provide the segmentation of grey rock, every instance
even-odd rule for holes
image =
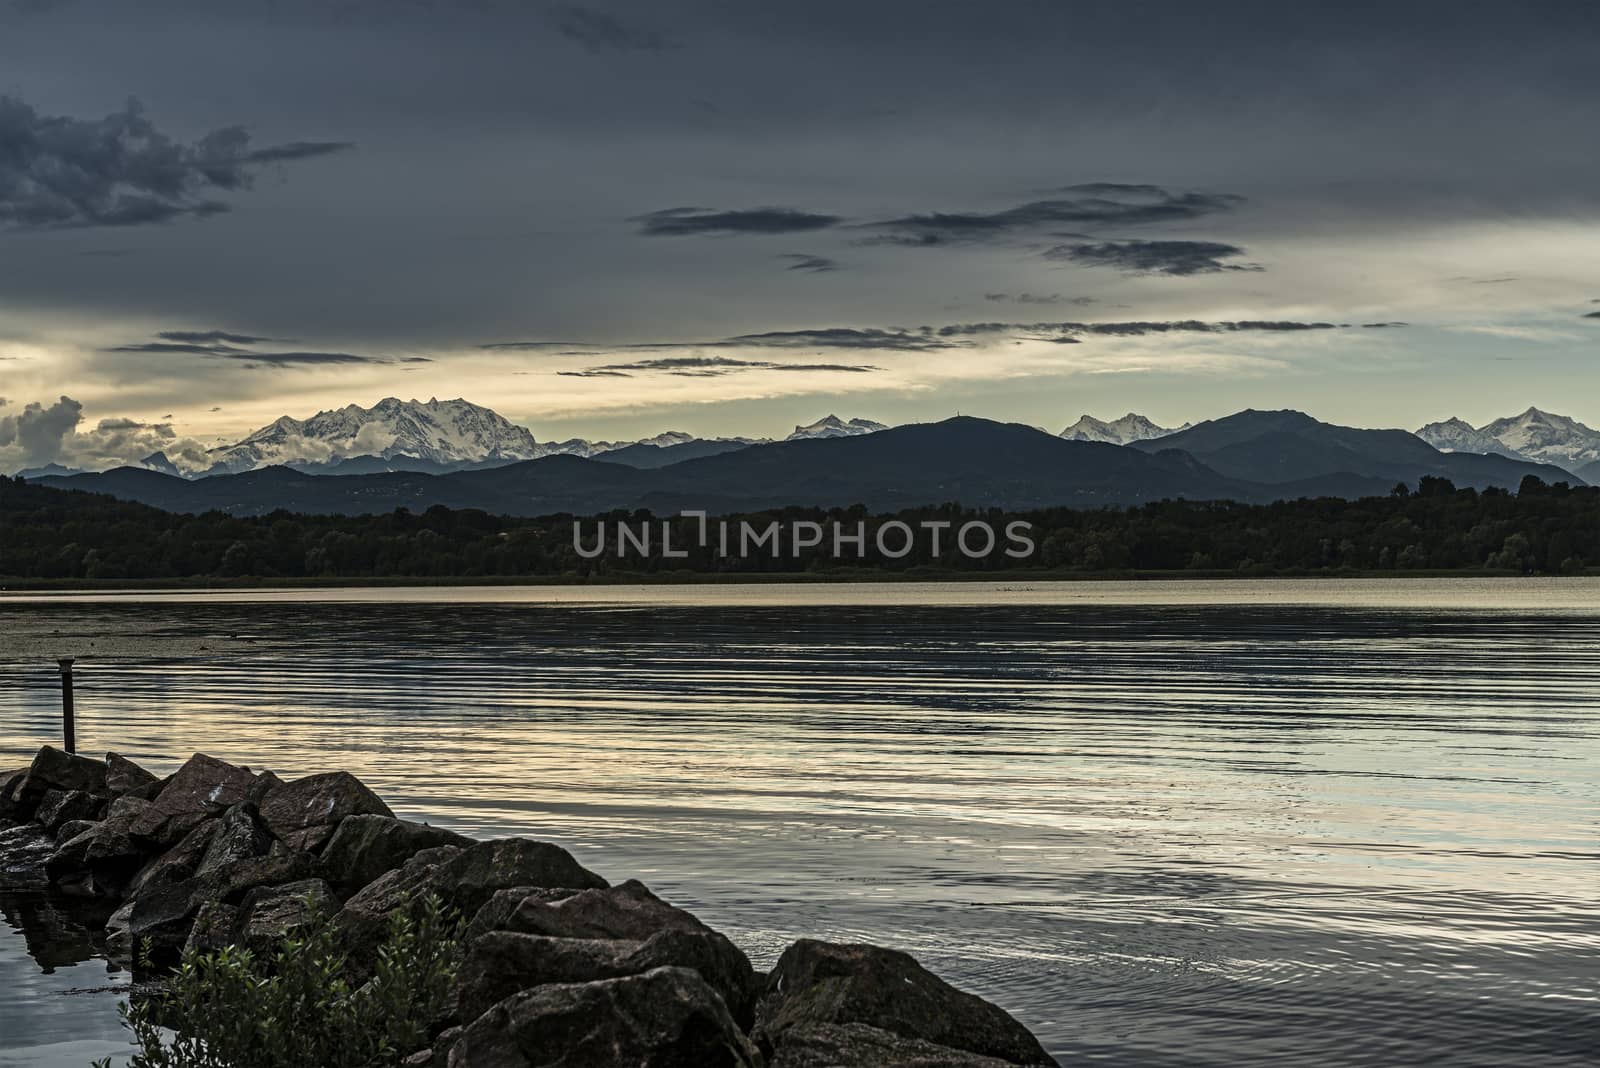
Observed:
[[[101,823],[97,820],[73,820],[58,827],[55,832],[55,837],[58,844],[63,844],[82,834],[86,831],[97,829]]]
[[[0,827],[26,821],[31,815],[31,810],[27,810],[20,802],[13,801],[12,794],[28,775],[28,768],[20,768],[0,773]]]
[[[337,899],[326,882],[320,879],[308,879],[281,885],[254,889],[247,894],[239,910],[239,928],[242,939],[247,947],[260,952],[270,951],[281,939],[298,935],[322,920],[331,916],[338,907]]]
[[[760,1068],[762,1057],[734,1023],[720,997],[693,970],[667,967],[621,978],[586,983],[545,985],[513,996],[494,1006],[465,1028],[448,1053],[448,1068],[619,1068]]]
[[[555,937],[494,930],[471,942],[459,973],[459,1018],[470,1021],[516,992],[549,983],[577,983],[635,975],[660,967],[681,967],[693,969],[720,995],[736,1023],[745,1028],[752,1017],[754,998],[749,962],[724,938],[714,932],[662,931],[643,941]]]
[[[315,859],[277,844],[268,855],[239,862],[230,867],[195,876],[160,888],[142,887],[134,900],[134,908],[129,920],[129,931],[136,940],[150,938],[162,949],[172,949],[185,945],[197,911],[208,902],[239,903],[249,891],[259,887],[278,886],[316,876]]]
[[[153,786],[160,781],[157,776],[130,760],[113,752],[106,755],[106,788],[113,795],[120,796]]]
[[[860,944],[838,944],[802,939],[785,950],[772,972],[760,1004],[753,1036],[765,1052],[782,1048],[791,1029],[821,1025],[862,1024],[901,1036],[1022,1065],[1052,1065],[1056,1064],[1027,1029],[1001,1009],[973,995],[961,992],[927,971],[906,953]]]
[[[352,815],[369,814],[393,817],[393,813],[383,801],[356,777],[344,771],[310,776],[272,788],[259,803],[262,819],[273,835],[293,848],[314,852],[325,844],[343,820]]]
[[[151,859],[133,875],[128,884],[128,894],[136,896],[159,891],[193,878],[212,843],[220,826],[218,820],[205,820],[195,826],[174,845]]]
[[[56,851],[55,838],[37,824],[27,823],[0,831],[0,890],[44,890],[49,884],[46,868],[47,861]]]
[[[784,1043],[769,1063],[769,1068],[1011,1068],[1010,1062],[905,1037],[860,1024],[818,1024],[795,1027],[786,1033]]]
[[[197,825],[245,799],[245,794],[256,778],[249,770],[200,754],[195,754],[176,773],[131,827],[131,834],[164,846],[175,844]]]
[[[51,887],[68,896],[85,897],[110,897],[116,895],[118,888],[97,883],[87,860],[88,853],[98,832],[99,824],[91,824],[87,830],[61,844],[45,862],[45,871]]]
[[[241,940],[241,911],[239,907],[218,901],[209,901],[200,906],[196,914],[185,945],[185,950],[203,953],[212,953],[237,943]]]
[[[658,966],[673,965],[695,968],[723,997],[736,1020],[746,1027],[753,1021],[756,994],[753,968],[742,950],[689,913],[662,900],[635,879],[614,887],[589,889],[554,900],[537,896],[527,896],[499,926],[508,931],[541,935],[559,939],[593,939],[626,940],[642,944],[637,955],[612,974],[629,974]]]
[[[474,914],[465,931],[463,940],[465,944],[469,944],[481,935],[490,931],[507,929],[511,918],[525,900],[532,898],[543,901],[558,901],[582,891],[563,888],[544,888],[519,886],[497,891]]]
[[[87,792],[51,789],[43,793],[33,819],[54,835],[65,823],[83,820],[96,820],[103,814],[105,800]]]
[[[264,770],[256,776],[256,780],[247,791],[245,800],[259,807],[269,792],[285,784],[283,780],[270,770]]]
[[[389,913],[426,894],[434,893],[464,916],[474,915],[497,891],[517,887],[585,889],[606,886],[603,879],[581,867],[569,853],[555,846],[518,837],[477,843],[467,848],[444,846],[421,850],[399,868],[380,877],[348,900],[337,921],[354,936],[356,949],[370,942],[381,930]]]
[[[267,855],[272,844],[272,837],[260,823],[254,805],[249,802],[242,802],[230,808],[218,819],[214,834],[210,837],[203,855],[195,866],[195,875],[206,875],[219,870],[232,867],[244,861]]]
[[[48,790],[80,791],[101,796],[106,796],[106,766],[99,761],[61,751],[52,746],[47,745],[40,748],[24,777],[13,785],[10,799],[30,816]]]
[[[473,840],[446,830],[377,814],[364,813],[348,816],[340,823],[320,855],[334,887],[345,892],[353,892],[367,885],[388,871],[400,868],[413,856],[425,849],[442,846],[471,847]]]

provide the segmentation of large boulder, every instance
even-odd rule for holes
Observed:
[[[273,843],[272,837],[261,824],[254,805],[247,801],[229,808],[216,822],[216,827],[194,869],[196,875],[204,875],[229,869],[247,860],[267,855]]]
[[[470,847],[475,843],[467,837],[443,829],[373,813],[350,815],[342,821],[322,851],[321,857],[330,880],[337,889],[349,893],[368,885],[386,872],[400,868],[413,856],[422,850],[441,846]]]
[[[54,835],[66,823],[84,820],[96,820],[104,813],[105,799],[84,791],[51,789],[43,793],[33,819]]]
[[[769,977],[753,1035],[764,1051],[781,1050],[791,1029],[827,1024],[862,1024],[900,1036],[1023,1065],[1052,1065],[1056,1064],[1029,1031],[999,1007],[954,988],[926,970],[906,953],[860,944],[836,944],[802,939],[784,951]]]
[[[358,975],[382,939],[390,914],[432,892],[463,916],[472,916],[498,891],[515,887],[580,889],[605,887],[605,880],[581,867],[570,854],[556,846],[519,837],[477,843],[467,848],[439,846],[417,852],[400,868],[382,875],[349,899],[334,919],[344,945],[350,953]]]
[[[735,1018],[745,1027],[752,1023],[755,997],[755,974],[747,957],[733,943],[689,913],[664,901],[635,879],[613,887],[586,890],[553,900],[543,895],[530,895],[499,925],[506,931],[538,935],[554,939],[591,939],[624,940],[638,944],[637,954],[612,975],[628,974],[663,965],[692,967],[723,996]]]
[[[393,813],[383,801],[356,777],[344,771],[310,776],[280,785],[266,793],[259,805],[262,819],[275,837],[293,848],[314,852],[322,847],[333,834],[336,827],[347,817],[364,814],[393,817]]]
[[[10,799],[30,816],[48,790],[77,791],[103,796],[107,796],[106,777],[106,765],[96,760],[64,752],[52,746],[47,745],[40,748],[24,777],[13,785]]]
[[[27,809],[19,802],[12,799],[13,793],[27,776],[29,768],[20,768],[0,773],[0,827],[25,821],[32,815],[31,810]]]
[[[735,1024],[719,996],[691,969],[664,967],[633,976],[585,983],[544,985],[499,1002],[466,1027],[449,1052],[448,1068],[511,1068],[519,1066],[558,1068],[759,1068],[762,1056]]]
[[[642,941],[661,931],[674,930],[701,933],[715,933],[693,915],[660,899],[638,880],[629,880],[614,887],[602,887],[566,896],[554,901],[530,896],[509,916],[503,926],[507,930],[570,938],[609,938]]]
[[[200,906],[196,913],[184,949],[188,951],[212,953],[240,942],[241,911],[239,907],[218,901],[209,901]]]
[[[130,796],[124,796],[112,801],[105,818],[96,825],[82,861],[92,876],[96,896],[115,896],[124,893],[130,880],[149,859],[149,850],[145,843],[131,836],[131,825],[150,803]]]
[[[247,947],[258,952],[270,952],[281,939],[298,935],[330,916],[338,907],[337,899],[326,882],[320,879],[308,879],[281,885],[257,888],[246,894],[239,909],[238,928],[240,937]]]
[[[259,887],[273,887],[317,876],[316,858],[290,850],[278,843],[267,855],[241,861],[229,867],[190,877],[162,887],[143,886],[134,899],[127,925],[129,934],[136,942],[149,937],[159,948],[168,950],[184,946],[197,913],[206,903],[240,904],[248,892]]]
[[[784,1044],[769,1063],[769,1068],[1010,1068],[1010,1062],[909,1038],[860,1024],[818,1024],[793,1028],[785,1036]]]
[[[56,851],[55,839],[38,824],[27,823],[0,831],[0,890],[43,890],[48,886],[47,861]]]
[[[116,797],[151,787],[159,781],[158,777],[134,762],[114,752],[109,752],[106,757],[106,772],[105,781],[107,790]]]
[[[173,776],[131,828],[133,834],[163,847],[175,844],[197,825],[243,800],[256,777],[248,770],[202,754],[194,754]]]
[[[580,983],[640,974],[661,967],[692,968],[722,999],[736,1023],[745,1028],[751,1022],[754,1002],[753,974],[747,958],[717,933],[666,930],[641,941],[614,939],[553,937],[504,931],[492,931],[472,941],[459,972],[459,1018],[471,1021],[498,1002],[522,990],[550,983]]]

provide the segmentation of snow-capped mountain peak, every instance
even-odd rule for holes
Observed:
[[[1416,430],[1416,436],[1443,452],[1453,452],[1503,455],[1517,459],[1525,459],[1514,449],[1507,446],[1486,430],[1477,429],[1462,419],[1455,417],[1426,425]]]
[[[1475,429],[1459,417],[1429,424],[1417,430],[1417,436],[1443,451],[1489,453],[1553,464],[1571,471],[1600,459],[1600,433],[1570,417],[1550,413],[1531,407],[1518,415],[1502,418]]]
[[[1162,437],[1189,427],[1189,422],[1178,428],[1164,428],[1144,416],[1131,412],[1121,418],[1110,421],[1102,421],[1085,414],[1075,423],[1063,430],[1059,436],[1065,440],[1108,443],[1122,445]]]
[[[433,398],[426,402],[387,397],[368,409],[355,405],[319,412],[303,421],[285,415],[234,444],[210,451],[211,473],[245,470],[272,464],[329,463],[359,456],[406,457],[443,464],[529,459],[538,453],[533,434],[489,409],[461,399],[443,401]]]
[[[885,424],[861,418],[852,418],[845,421],[832,413],[811,424],[795,427],[794,431],[783,440],[790,441],[857,436],[873,433],[888,428]]]

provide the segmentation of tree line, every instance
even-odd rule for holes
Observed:
[[[726,518],[755,525],[813,523],[866,530],[866,551],[835,558],[829,543],[732,557],[698,541],[699,519],[622,511],[587,517],[559,515],[530,519],[439,507],[366,516],[308,515],[280,512],[257,517],[173,514],[99,495],[48,488],[0,476],[0,581],[92,584],[148,581],[589,579],[682,573],[725,574],[1054,571],[1088,573],[1141,572],[1237,573],[1249,575],[1445,571],[1575,574],[1600,563],[1600,488],[1549,485],[1530,475],[1515,492],[1458,488],[1445,479],[1426,478],[1414,489],[1401,485],[1386,497],[1302,499],[1263,505],[1172,500],[1119,509],[1047,509],[1016,513],[968,509],[954,503],[875,516],[861,508],[789,508]],[[902,556],[880,552],[872,534],[885,523],[958,527],[978,520],[1000,528],[1019,520],[1028,523],[1034,550],[1022,558],[997,552],[976,560],[917,538]],[[600,522],[670,525],[670,557],[657,537],[648,553],[584,555],[574,543],[575,521],[589,545]]]

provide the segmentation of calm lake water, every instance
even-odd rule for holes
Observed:
[[[798,935],[894,945],[1023,1019],[1065,1063],[1120,1065],[1592,1065],[1600,1033],[1600,581],[1450,581],[680,587],[338,591],[0,601],[0,768],[17,765],[60,731],[55,653],[77,653],[80,750],[118,750],[164,773],[194,750],[289,775],[350,768],[406,815],[478,835],[527,834],[558,842],[610,879],[636,876],[730,935],[762,967]],[[85,933],[35,899],[0,898],[0,1065],[76,1065],[120,1048],[116,984]]]

